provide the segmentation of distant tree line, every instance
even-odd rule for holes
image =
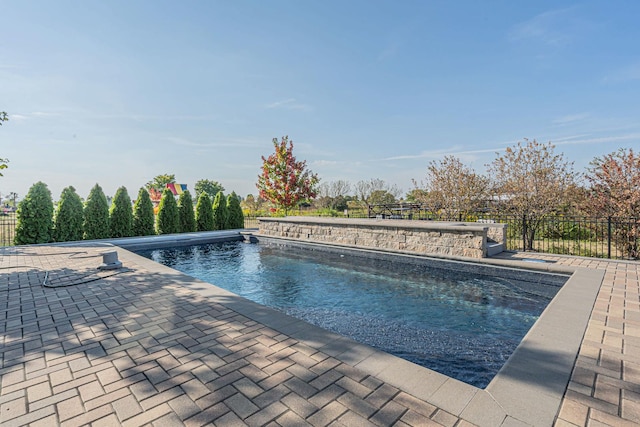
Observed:
[[[365,208],[369,205],[392,204],[400,202],[419,204],[440,217],[458,220],[470,218],[479,213],[507,213],[518,217],[526,249],[533,249],[533,243],[546,219],[555,215],[595,216],[629,218],[636,221],[617,236],[616,245],[624,247],[631,256],[640,256],[640,156],[630,148],[622,148],[615,152],[594,159],[583,174],[574,171],[572,162],[567,161],[562,153],[555,153],[555,145],[526,139],[496,154],[495,160],[486,166],[486,174],[480,173],[453,155],[428,163],[426,177],[419,182],[414,179],[412,189],[402,199],[400,189],[377,178],[359,181],[353,186],[346,180],[319,183],[318,177],[306,168],[306,162],[297,162],[292,153],[293,145],[285,136],[280,143],[274,138],[275,153],[263,159],[262,172],[256,185],[260,191],[258,197],[249,194],[243,202],[244,211],[251,215],[268,214],[282,208],[285,214],[295,208],[310,206],[319,214],[340,215],[342,210],[353,208]]]

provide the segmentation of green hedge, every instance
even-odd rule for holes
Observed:
[[[167,187],[163,192],[158,211],[157,224],[157,234],[171,234],[180,232],[179,226],[178,207],[173,193]]]
[[[189,191],[187,190],[181,193],[178,199],[178,203],[179,223],[180,232],[192,232],[196,231],[196,224],[193,204],[193,200]]]
[[[222,230],[227,229],[227,210],[226,197],[221,190],[216,194],[215,199],[213,203],[213,216],[214,230]]]
[[[145,188],[140,188],[138,195],[133,208],[132,233],[135,236],[140,236],[155,235],[155,216],[152,202],[148,192]]]
[[[15,245],[47,243],[51,242],[53,238],[53,216],[54,208],[51,193],[46,184],[42,182],[36,182],[29,190],[26,196],[20,203],[17,210],[17,222],[14,241]]]
[[[203,191],[198,198],[196,206],[196,211],[195,215],[196,219],[196,231],[210,231],[214,229],[213,214],[212,203],[210,198],[206,191]]]
[[[133,235],[133,214],[131,200],[126,189],[125,186],[118,188],[112,202],[109,212],[110,235],[112,238],[129,237]]]
[[[228,212],[227,223],[227,227],[230,229],[239,229],[244,228],[244,215],[240,203],[239,199],[235,192],[232,192],[227,199],[227,208]]]
[[[100,185],[96,184],[91,190],[85,204],[84,215],[84,239],[88,240],[108,238],[110,233],[109,224],[109,206],[105,195]]]
[[[62,191],[55,214],[54,220],[53,237],[54,241],[58,242],[75,241],[82,240],[83,235],[84,210],[82,201],[80,197],[73,186],[69,186]]]

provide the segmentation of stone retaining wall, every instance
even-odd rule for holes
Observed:
[[[259,224],[258,236],[277,237],[311,242],[341,245],[364,248],[390,250],[417,254],[482,258],[487,256],[488,241],[494,240],[502,244],[506,235],[506,224],[456,223],[381,219],[363,219],[300,217],[285,217],[283,218],[258,218]]]

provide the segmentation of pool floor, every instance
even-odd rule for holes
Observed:
[[[295,317],[483,389],[501,368],[558,290],[558,286],[529,282],[525,273],[517,279],[462,272],[447,268],[427,268],[399,260],[372,260],[349,254],[237,242],[228,242],[206,245],[137,252],[141,255],[256,302],[276,309]]]

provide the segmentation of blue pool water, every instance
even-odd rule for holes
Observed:
[[[370,259],[343,253],[237,242],[227,242],[207,245],[144,251],[138,253],[170,267],[254,301],[416,363],[481,388],[486,386],[508,358],[558,290],[558,283],[546,284],[529,280],[526,273],[512,273],[506,278],[463,272],[458,268],[431,268],[399,260]]]

